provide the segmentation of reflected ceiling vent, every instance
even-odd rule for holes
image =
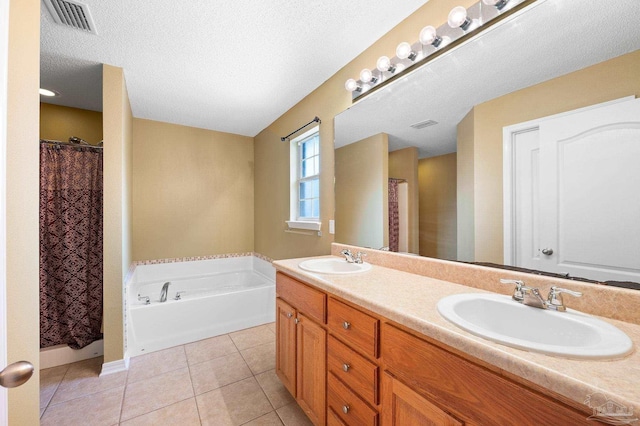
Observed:
[[[410,127],[417,129],[421,129],[438,124],[438,122],[433,120],[426,120],[411,125]]]
[[[53,18],[56,23],[98,35],[92,18],[87,5],[78,2],[66,0],[43,0]]]

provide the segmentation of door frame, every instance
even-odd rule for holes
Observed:
[[[0,170],[4,171],[0,175],[0,369],[4,369],[7,363],[6,294],[6,161],[7,127],[8,68],[9,0],[0,0],[0,65],[0,101]],[[6,388],[0,387],[0,424],[8,424],[8,394]]]
[[[515,169],[515,154],[514,145],[517,134],[537,129],[545,121],[586,111],[592,109],[611,105],[636,99],[634,95],[629,96],[572,110],[524,122],[504,127],[503,130],[503,262],[505,265],[514,266],[515,258],[516,243],[515,226],[516,222],[515,217],[515,196],[514,191],[516,170]]]

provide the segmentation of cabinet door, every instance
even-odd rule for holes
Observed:
[[[382,402],[383,424],[386,426],[423,426],[434,425],[451,426],[462,425],[462,423],[393,377],[386,373],[382,377]]]
[[[302,314],[298,314],[297,335],[297,401],[306,414],[315,425],[324,425],[326,417],[326,331],[321,327]]]
[[[277,331],[276,338],[276,373],[288,391],[295,397],[296,395],[296,326],[295,322],[296,314],[295,309],[281,299],[276,298],[276,327]]]

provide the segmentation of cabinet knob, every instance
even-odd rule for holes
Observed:
[[[286,314],[287,318],[291,318],[293,315],[293,314],[289,312],[289,313]]]
[[[349,322],[345,321],[343,323],[343,327],[346,331],[347,330],[350,328],[351,324]]]
[[[296,323],[294,324],[298,324],[300,322],[299,318],[295,318],[294,322]]]
[[[350,409],[351,408],[347,405],[343,405],[342,410],[344,414],[348,414],[348,413]]]
[[[344,363],[342,367],[342,368],[344,372],[348,372],[350,368],[350,365],[346,363]]]
[[[542,249],[542,253],[545,255],[552,255],[554,251],[552,250],[554,249],[548,248],[544,248],[546,249]]]

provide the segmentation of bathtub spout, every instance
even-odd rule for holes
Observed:
[[[168,289],[170,282],[166,282],[163,286],[161,291],[160,298],[160,302],[166,302],[167,299]]]

